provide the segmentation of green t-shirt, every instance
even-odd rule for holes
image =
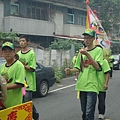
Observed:
[[[24,64],[25,64],[31,68],[36,69],[36,56],[33,50],[29,50],[28,52],[24,53],[23,54],[21,50],[17,53],[19,56],[19,60]],[[25,89],[28,91],[36,91],[36,77],[35,72],[32,72],[25,70],[25,78],[26,82],[28,85],[29,86]]]
[[[72,60],[73,66],[73,68],[76,62],[77,56],[74,56]]]
[[[106,81],[106,74],[104,74],[110,71],[110,68],[107,60],[105,58],[103,61],[103,65],[100,67],[102,67],[102,71],[98,72],[98,76],[99,84],[99,91],[101,91],[105,92],[104,87],[104,85]]]
[[[113,63],[114,57],[112,54],[109,58],[110,59],[109,66],[112,67],[113,67]]]
[[[23,84],[24,86],[24,81],[25,73],[23,64],[21,64],[21,62],[17,60],[18,61],[16,61],[10,66],[6,66],[6,63],[3,64],[0,68],[0,74],[6,79],[7,83],[7,85],[16,84],[14,83]],[[22,99],[23,101],[22,97],[23,99],[22,92],[22,88],[15,88],[17,89],[7,90],[7,99],[4,104],[6,108],[14,106],[20,104],[22,104]]]
[[[98,86],[97,70],[95,70],[95,69],[90,63],[87,57],[88,56],[82,55],[83,59],[84,67],[83,72],[80,72],[77,83],[76,84],[76,88],[74,88],[78,91],[94,92],[99,93]],[[100,47],[96,47],[91,50],[88,50],[88,52],[95,61],[99,63],[99,65],[102,65],[103,61],[103,52],[101,48]],[[76,63],[74,67],[80,70],[81,67],[80,66],[81,56],[79,52]],[[99,68],[98,72],[100,70]]]

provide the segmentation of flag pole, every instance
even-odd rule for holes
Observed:
[[[86,7],[87,11],[86,22],[86,28],[87,30],[90,26],[89,25],[89,21],[88,10],[88,6],[90,3],[90,1],[88,0],[86,0]]]

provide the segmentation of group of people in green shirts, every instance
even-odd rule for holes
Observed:
[[[103,56],[103,51],[101,46],[95,46],[94,43],[95,37],[95,33],[94,31],[90,29],[86,29],[84,33],[83,34],[84,38],[84,42],[86,46],[85,48],[79,50],[78,53],[75,64],[73,69],[67,68],[65,70],[66,74],[70,74],[71,72],[75,72],[79,73],[79,76],[77,77],[77,81],[75,90],[79,92],[80,104],[81,102],[82,118],[84,120],[94,120],[94,116],[96,103],[98,96],[98,106],[99,114],[98,118],[103,119],[104,119],[105,109],[105,105],[106,91],[108,88],[109,76],[110,68],[108,62]],[[21,36],[19,41],[20,43],[21,49],[17,54],[17,58],[16,56],[14,44],[11,42],[6,42],[2,44],[2,54],[6,61],[1,67],[0,65],[0,75],[1,75],[6,79],[7,85],[7,95],[8,93],[7,99],[4,104],[6,108],[7,108],[32,100],[32,92],[36,90],[36,80],[35,78],[36,60],[35,52],[28,47],[29,43],[29,39],[28,36],[24,36]],[[33,119],[35,120],[39,120],[39,115],[33,103]],[[28,84],[27,85],[26,89],[26,93],[23,97],[22,95],[22,88],[24,87],[24,83]]]
[[[15,47],[13,42],[7,41],[4,43],[3,43],[1,48],[2,50],[2,54],[6,61],[5,63],[0,66],[0,75],[4,77],[6,79],[7,85],[7,99],[4,104],[5,107],[7,108],[33,100],[32,99],[32,92],[36,90],[36,80],[35,76],[36,62],[36,56],[33,50],[28,47],[29,43],[30,43],[29,38],[28,36],[23,35],[21,36],[20,37],[19,41],[21,48],[20,52],[19,50],[16,56],[15,49]],[[39,114],[36,109],[34,105],[34,103],[32,109],[34,110],[32,111],[33,115],[33,119],[35,120],[39,120]],[[25,86],[25,82],[27,85],[26,89],[26,93],[23,97],[22,93],[22,90]]]
[[[65,70],[66,74],[70,74],[72,72],[79,72],[78,81],[77,79],[75,90],[80,94],[78,94],[80,99],[82,114],[82,119],[85,120],[94,120],[95,109],[97,100],[98,97],[98,108],[99,114],[98,118],[100,119],[104,119],[105,111],[105,106],[106,90],[108,89],[108,85],[110,74],[110,67],[108,62],[103,56],[103,50],[101,46],[99,45],[94,45],[95,36],[96,36],[94,31],[90,29],[86,29],[84,33],[82,34],[84,37],[84,42],[86,47],[82,49],[80,49],[77,57],[76,62],[73,69],[67,68]]]

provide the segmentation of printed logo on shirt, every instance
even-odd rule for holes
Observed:
[[[86,61],[85,59],[84,66],[84,67],[88,68],[89,66],[90,65],[91,65],[90,61],[87,59]]]
[[[9,79],[7,71],[5,74],[4,72],[0,74],[5,78],[7,84],[8,83],[9,83],[13,81],[13,78],[11,78]]]

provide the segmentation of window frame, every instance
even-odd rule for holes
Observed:
[[[85,26],[86,26],[86,16],[82,15],[79,15],[78,18],[78,25]],[[82,20],[83,19],[85,20]],[[83,21],[84,21],[84,22],[83,23]]]
[[[70,24],[74,24],[74,14],[68,13],[68,17],[71,16],[72,16],[73,21],[71,21],[67,20],[67,23]]]
[[[38,2],[34,2],[36,3],[33,2],[29,4],[28,3],[26,8],[27,10],[27,18],[39,20],[43,20],[48,21],[48,18],[46,16],[46,12],[42,12],[46,10],[43,6],[42,8],[42,6],[39,2],[39,4],[38,6]],[[35,10],[33,15],[33,8]],[[28,12],[28,8],[29,10],[29,15]],[[39,13],[39,14],[38,15],[38,13]],[[44,14],[43,15],[43,13],[44,13]]]
[[[10,3],[10,15],[15,16],[19,16],[19,4]],[[16,6],[17,8],[17,12],[15,13],[16,14],[12,13],[12,6]]]

